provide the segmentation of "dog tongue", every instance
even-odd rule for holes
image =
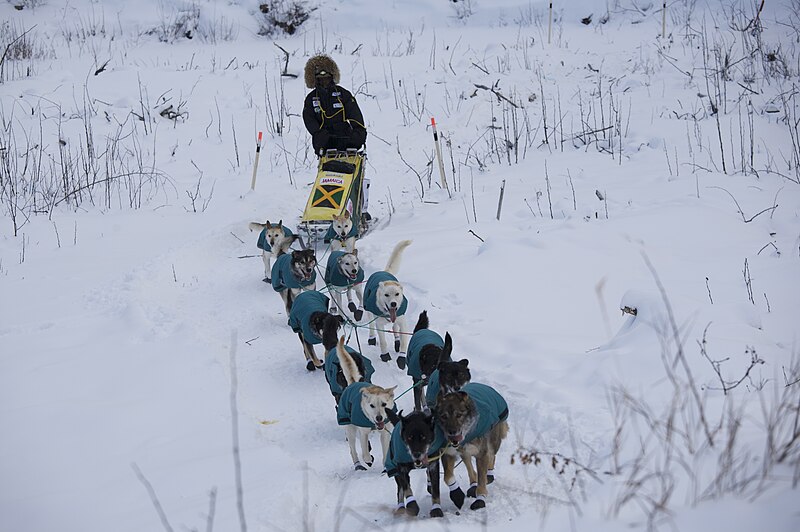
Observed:
[[[389,311],[390,319],[393,324],[396,320],[397,315],[397,311],[396,308],[390,308]]]

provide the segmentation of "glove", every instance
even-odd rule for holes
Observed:
[[[321,150],[326,148],[330,138],[330,135],[328,131],[324,129],[320,129],[312,134],[312,144],[315,152],[319,152]]]

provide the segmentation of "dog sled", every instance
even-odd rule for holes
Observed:
[[[367,211],[367,198],[369,183],[364,174],[364,164],[366,160],[366,152],[354,149],[344,151],[328,150],[320,157],[316,177],[297,230],[304,232],[312,246],[324,238],[334,216],[342,215],[347,210],[357,226],[359,238],[369,229],[371,218]]]

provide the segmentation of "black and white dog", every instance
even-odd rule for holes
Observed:
[[[392,435],[388,453],[384,463],[387,474],[395,479],[397,486],[397,502],[396,513],[404,509],[407,514],[417,517],[420,509],[410,485],[410,472],[414,469],[426,468],[432,500],[430,517],[443,517],[443,512],[441,508],[439,478],[440,470],[440,458],[447,443],[443,433],[436,423],[431,413],[415,411],[406,416],[387,411],[390,421],[395,425]],[[460,509],[464,501],[464,493],[458,488],[451,493],[451,499]]]
[[[324,363],[316,355],[314,345],[322,343],[325,330],[336,332],[345,320],[340,316],[334,316],[328,312],[329,299],[318,291],[304,291],[297,296],[291,306],[288,322],[293,331],[297,333],[303,346],[304,354],[307,361],[306,369],[312,371],[323,367]]]
[[[271,282],[273,289],[280,294],[288,314],[291,310],[293,302],[302,291],[312,291],[316,289],[316,267],[317,263],[314,250],[310,249],[292,251],[291,254],[283,254],[279,256],[272,267]]]
[[[452,344],[452,337],[447,332],[444,339],[437,333],[429,329],[429,322],[426,310],[420,314],[408,347],[407,362],[407,374],[412,377],[414,385],[414,394],[415,410],[422,410],[426,408],[424,388],[428,383],[428,379],[441,363],[451,360]]]
[[[439,366],[431,375],[428,380],[425,396],[428,407],[432,408],[437,404],[439,399],[444,395],[461,390],[463,386],[471,381],[471,373],[468,365],[469,363],[467,359],[462,359],[458,361],[443,361]]]

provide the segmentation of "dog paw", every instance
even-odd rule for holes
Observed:
[[[432,508],[430,512],[430,517],[445,517],[441,508]]]
[[[394,348],[395,352],[400,352],[400,345],[401,343],[399,339],[398,339],[394,341]]]
[[[361,309],[357,309],[353,311],[353,316],[356,321],[360,321],[362,319],[363,315],[363,310]]]
[[[491,484],[495,479],[494,475],[488,474],[487,475],[487,484]]]
[[[477,495],[477,485],[472,485],[468,488],[467,492],[467,496],[471,498],[475,498]]]
[[[271,284],[272,282],[270,277],[265,277],[262,281],[268,284]]]
[[[457,507],[457,508],[461,509],[464,503],[465,497],[463,490],[461,488],[457,488],[456,490],[451,490],[449,495],[451,500]]]
[[[357,308],[354,302],[352,302],[352,301],[348,303],[348,309],[353,313],[355,313],[356,312]]]
[[[373,345],[373,346],[377,345],[377,339],[375,338],[368,338],[368,345]]]
[[[396,361],[398,368],[402,370],[405,369],[406,365],[406,357],[404,356],[397,356]]]
[[[405,507],[407,515],[416,516],[420,513],[419,512],[420,509],[418,504],[416,501],[412,501],[408,503],[407,503]]]
[[[385,362],[387,362],[391,360],[391,357],[389,353],[385,353],[380,355],[380,359]]]
[[[476,510],[480,509],[485,508],[486,505],[484,500],[482,499],[477,499],[471,504],[470,509],[472,510]]]
[[[366,471],[367,469],[364,465],[359,462],[354,465],[354,470],[359,471]]]
[[[306,368],[309,371],[313,371],[317,369],[313,362],[309,360],[307,363]]]

